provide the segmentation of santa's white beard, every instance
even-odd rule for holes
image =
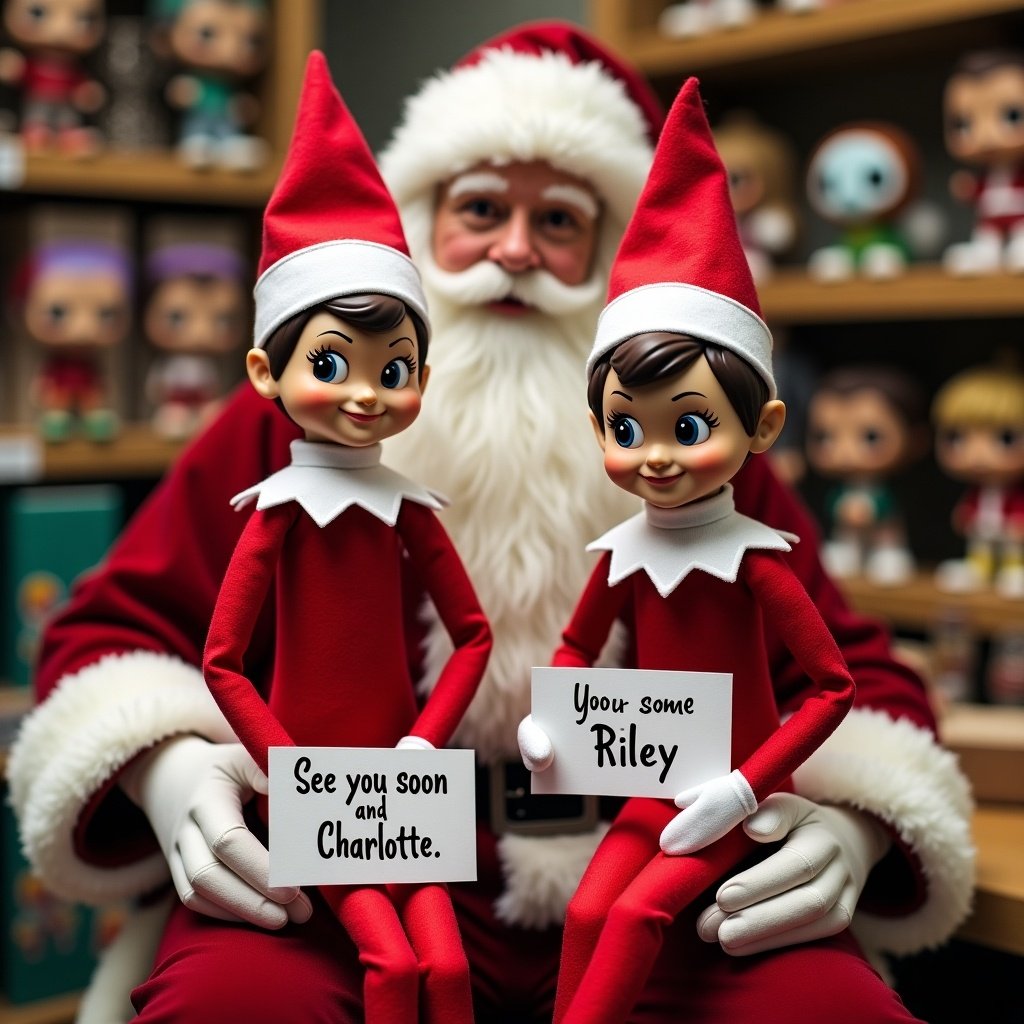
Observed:
[[[453,503],[441,516],[471,576],[494,633],[494,646],[486,676],[454,739],[457,744],[474,747],[484,761],[518,756],[516,730],[530,705],[530,667],[548,663],[594,563],[584,545],[636,510],[635,499],[608,482],[589,421],[584,374],[600,301],[592,301],[572,316],[551,317],[535,311],[515,318],[456,304],[431,290],[428,294],[434,330],[428,357],[432,372],[420,416],[410,429],[386,442],[385,461],[391,467],[445,494]],[[431,608],[425,687],[431,688],[452,647]]]

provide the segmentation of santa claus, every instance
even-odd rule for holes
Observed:
[[[612,256],[645,177],[661,115],[642,80],[573,25],[541,24],[510,31],[422,86],[382,159],[382,170],[403,214],[411,252],[421,267],[433,322],[431,395],[414,430],[387,446],[387,462],[453,499],[445,519],[493,627],[496,642],[487,675],[455,741],[478,751],[478,882],[450,887],[472,970],[478,1020],[550,1020],[565,904],[601,834],[594,809],[581,803],[537,804],[517,776],[516,726],[528,709],[530,665],[546,663],[591,566],[584,544],[630,513],[594,455],[581,379]],[[42,704],[24,725],[11,762],[12,792],[28,854],[50,885],[67,895],[95,902],[149,890],[170,876],[181,898],[163,932],[154,973],[133,996],[141,1019],[360,1019],[358,963],[329,913],[300,892],[267,888],[266,851],[242,819],[239,804],[265,783],[212,704],[198,667],[218,583],[245,519],[228,510],[225,499],[286,464],[295,429],[259,398],[241,391],[218,420],[195,442],[47,634],[37,682]],[[756,457],[734,481],[739,510],[806,539],[788,557],[843,651],[858,687],[858,707],[795,777],[798,793],[770,797],[744,827],[763,843],[786,838],[783,850],[740,873],[675,922],[636,1010],[636,1020],[740,1020],[753,999],[768,1021],[908,1020],[907,1012],[866,964],[847,923],[855,908],[859,941],[901,953],[935,943],[949,935],[967,911],[972,879],[967,787],[950,755],[940,749],[919,679],[892,658],[883,632],[851,613],[819,567],[806,514]],[[802,701],[808,679],[771,636],[768,655],[783,714]],[[423,608],[425,688],[447,654],[428,606]],[[257,628],[250,656],[254,677],[270,675],[273,630]],[[728,955],[781,947],[770,955],[744,960]]]

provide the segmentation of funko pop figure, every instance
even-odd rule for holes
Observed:
[[[1024,51],[987,51],[968,54],[958,63],[946,86],[944,97],[945,140],[948,151],[955,159],[975,166],[978,171],[959,170],[950,181],[951,191],[956,198],[974,205],[976,221],[970,241],[949,247],[943,258],[948,271],[957,274],[975,274],[1001,271],[1024,272]]]

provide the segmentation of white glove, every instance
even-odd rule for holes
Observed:
[[[241,744],[213,744],[194,736],[179,736],[141,756],[121,774],[120,785],[147,816],[166,859],[180,900],[189,909],[221,920],[244,921],[269,929],[279,929],[289,921],[301,923],[309,919],[313,909],[308,898],[298,887],[269,887],[269,852],[243,823],[242,806],[256,792],[267,793],[268,781]]]
[[[545,770],[553,763],[554,753],[550,739],[546,732],[533,722],[532,715],[528,715],[520,722],[517,735],[520,752],[524,765],[532,772],[537,772]]]
[[[759,842],[769,843],[785,839],[785,845],[766,859],[723,883],[717,893],[717,902],[704,910],[697,922],[698,933],[706,942],[719,942],[726,953],[742,956],[837,934],[849,924],[869,872],[889,849],[890,839],[876,819],[853,809],[819,805],[795,794],[779,793],[767,797],[757,812],[744,823],[745,832]]]
[[[408,749],[431,750],[436,749],[433,744],[423,738],[411,734],[400,739],[396,745],[396,749]]]
[[[725,835],[757,809],[757,802],[751,787],[738,768],[728,775],[714,778],[680,793],[674,800],[677,807],[686,808],[671,820],[661,833],[660,845],[666,855],[683,855],[698,851]]]

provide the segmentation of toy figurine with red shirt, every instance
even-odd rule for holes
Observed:
[[[974,205],[976,221],[970,241],[950,246],[943,255],[947,270],[960,275],[1024,271],[1024,49],[969,52],[959,61],[946,85],[943,102],[946,146],[952,157],[978,168],[977,172],[961,169],[953,175],[949,187],[956,198]]]
[[[771,792],[791,788],[790,775],[836,728],[853,703],[854,684],[842,656],[812,601],[782,556],[794,539],[735,511],[730,482],[750,455],[767,451],[782,428],[786,410],[777,398],[771,367],[771,335],[760,317],[752,279],[735,227],[725,169],[715,151],[695,78],[683,85],[663,130],[648,180],[612,267],[609,292],[587,367],[592,422],[611,481],[644,499],[645,509],[588,546],[602,554],[552,661],[555,666],[593,666],[616,619],[625,616],[635,642],[636,668],[731,672],[735,687],[731,774],[708,780],[668,800],[628,800],[595,855],[568,907],[555,1014],[556,1022],[621,1022],[627,1018],[660,950],[663,930],[679,911],[757,847],[739,826]],[[803,704],[781,726],[764,643],[766,625],[778,631],[814,685]],[[543,731],[528,717],[520,727],[521,750],[528,768],[542,771],[557,755]]]
[[[126,252],[113,243],[82,239],[57,239],[37,246],[22,269],[16,288],[21,304],[21,319],[27,336],[43,355],[30,389],[42,439],[51,443],[65,442],[79,430],[93,442],[109,442],[117,435],[120,423],[111,398],[104,357],[124,341],[131,325],[132,273]]]
[[[380,465],[381,440],[408,427],[417,416],[426,379],[427,311],[418,274],[410,260],[396,209],[360,132],[334,88],[322,53],[309,59],[295,130],[285,166],[265,214],[261,272],[255,287],[255,345],[245,359],[250,380],[259,395],[277,401],[305,435],[291,444],[292,464],[233,498],[236,508],[256,503],[229,563],[212,617],[203,660],[208,686],[238,737],[265,773],[270,746],[298,744],[432,749],[447,743],[476,690],[490,653],[490,629],[454,548],[434,514],[442,503],[433,493]],[[471,1021],[472,1011],[468,966],[447,890],[442,885],[320,886],[320,892],[357,947],[365,970],[365,1020],[379,1024],[401,1021]],[[408,664],[403,583],[426,588],[451,636],[455,650],[425,705],[418,709]],[[272,581],[275,585],[276,659],[268,694],[260,694],[244,673],[244,661]],[[345,189],[335,187],[343,167]]]
[[[103,0],[47,0],[46,4],[31,0],[6,0],[3,6],[3,26],[16,47],[0,50],[0,79],[22,89],[20,131],[27,151],[37,152],[55,149],[74,157],[91,157],[100,150],[101,140],[96,129],[84,124],[83,115],[95,113],[106,99],[106,89],[86,72],[81,60],[96,49],[105,37],[106,19]]]
[[[1014,367],[993,365],[968,368],[947,381],[937,393],[931,407],[936,433],[936,458],[941,468],[950,476],[969,485],[969,489],[953,511],[953,527],[967,539],[966,559],[940,563],[935,580],[942,589],[955,591],[972,590],[993,584],[998,592],[1009,598],[1024,598],[1024,373]]]

